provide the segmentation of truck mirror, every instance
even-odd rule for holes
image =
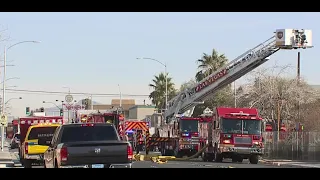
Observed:
[[[213,121],[213,129],[216,129],[217,127],[217,122],[215,121]]]

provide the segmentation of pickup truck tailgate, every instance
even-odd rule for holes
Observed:
[[[128,143],[127,142],[117,141],[108,141],[98,142],[93,141],[89,142],[82,142],[66,143],[65,146],[67,147],[68,155],[68,159],[66,163],[70,165],[89,164],[101,164],[124,163],[128,163],[128,159],[127,150]]]

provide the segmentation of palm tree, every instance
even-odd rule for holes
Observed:
[[[150,93],[149,97],[152,101],[153,105],[154,103],[158,109],[164,109],[165,107],[165,101],[166,77],[164,73],[160,73],[159,75],[155,75],[153,80],[151,81],[154,83],[149,84],[149,88],[150,87],[154,90]],[[175,91],[176,91],[174,86],[175,86],[173,82],[172,83],[172,78],[168,77],[167,82],[168,98],[169,99],[175,96]],[[167,75],[168,76],[168,72]]]
[[[196,61],[198,65],[198,71],[195,76],[196,81],[198,82],[202,80],[206,77],[217,71],[220,68],[227,63],[227,59],[224,54],[220,54],[214,49],[213,48],[211,55],[205,53],[204,52],[202,57]],[[226,105],[231,97],[228,92],[228,91],[231,87],[230,85],[225,88],[219,91],[202,105],[197,105],[194,111],[193,116],[196,117],[200,115],[207,106],[211,109],[215,107],[220,106],[224,104]]]
[[[203,54],[202,58],[197,60],[198,66],[199,71],[197,73],[195,77],[198,82],[200,81],[211,74],[216,71],[221,67],[226,64],[228,60],[227,59],[224,54],[220,54],[214,49],[213,48],[211,55],[204,53]]]

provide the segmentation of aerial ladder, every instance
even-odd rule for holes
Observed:
[[[179,119],[182,114],[185,116],[191,116],[196,105],[210,98],[219,90],[225,87],[248,73],[269,60],[269,57],[281,49],[304,49],[313,47],[312,44],[312,31],[303,29],[276,29],[275,35],[239,56],[204,79],[194,86],[181,92],[175,97],[168,102],[166,110],[164,113],[164,119],[169,123]]]

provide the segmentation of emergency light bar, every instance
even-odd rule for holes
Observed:
[[[238,112],[240,113],[229,113],[230,115],[235,116],[257,116],[253,114],[243,113],[243,111]]]

